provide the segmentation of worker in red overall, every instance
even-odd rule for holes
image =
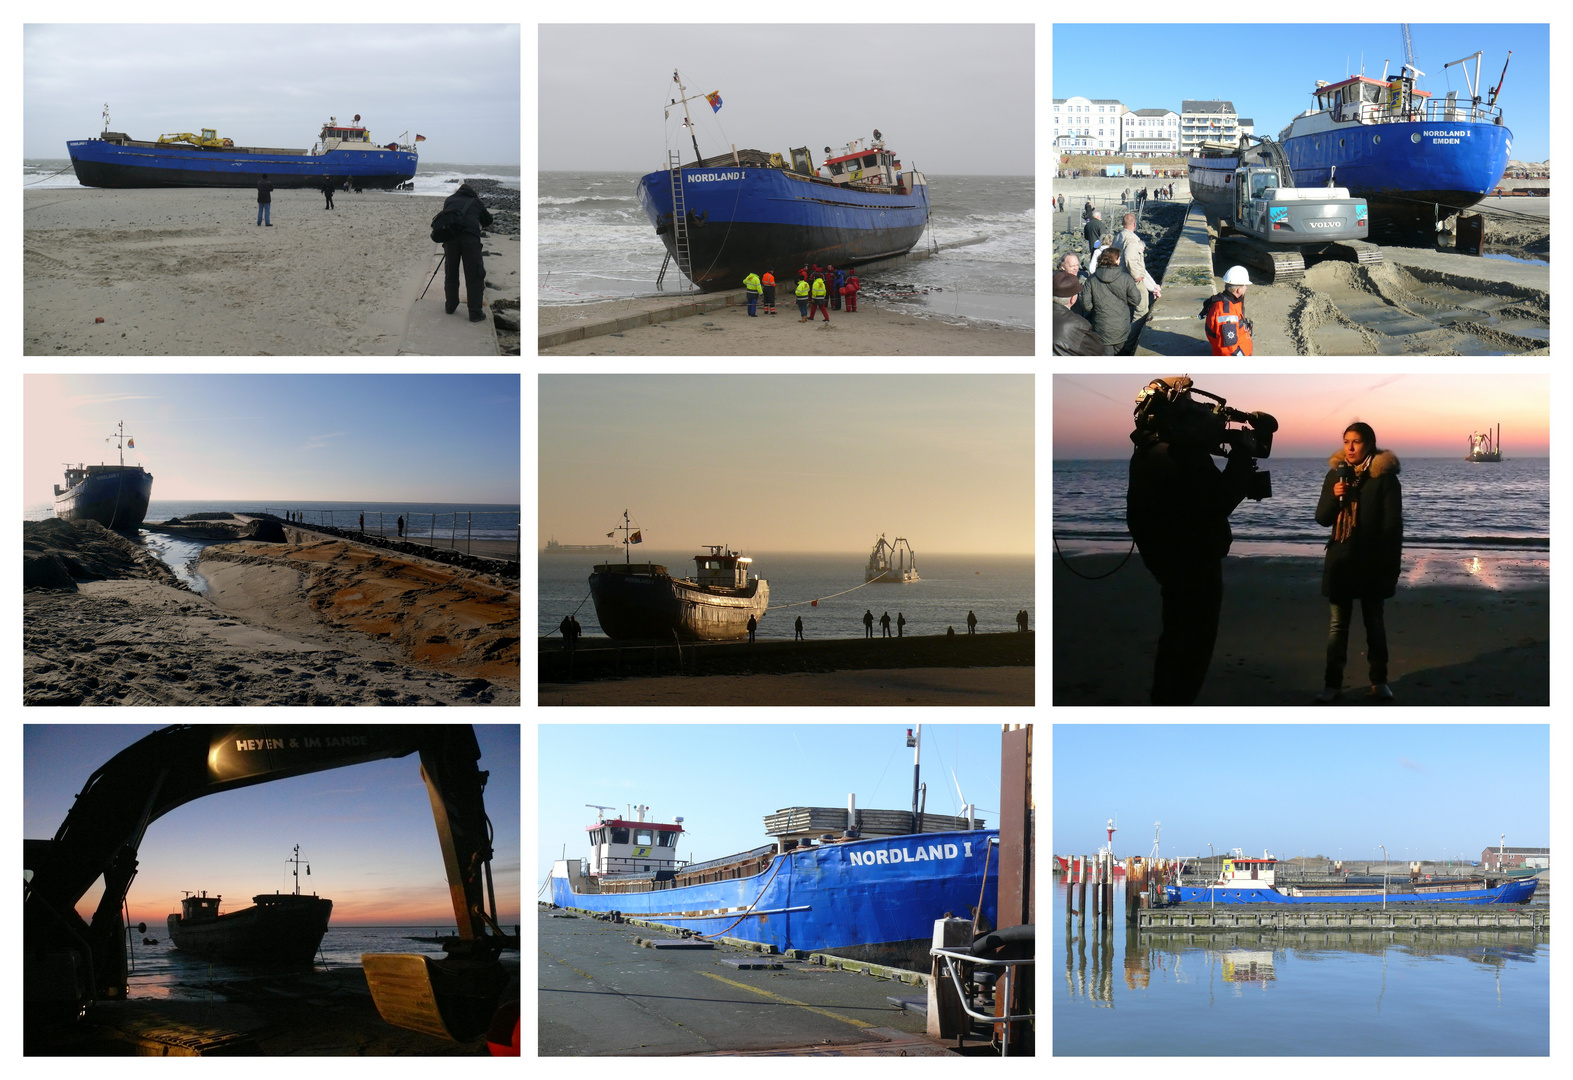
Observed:
[[[853,270],[847,277],[845,287],[846,312],[853,313],[857,312],[857,294],[860,286],[857,274]]]

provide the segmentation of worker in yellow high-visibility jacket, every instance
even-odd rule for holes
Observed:
[[[811,294],[813,309],[809,317],[809,321],[813,321],[816,313],[823,312],[826,324],[829,320],[827,301],[827,288],[823,276],[816,276],[811,286]]]

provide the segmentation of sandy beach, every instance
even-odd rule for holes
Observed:
[[[539,706],[634,705],[701,706],[775,705],[780,706],[1030,706],[1034,703],[1034,667],[992,667],[988,668],[915,668],[888,670],[861,670],[775,675],[710,676],[699,678],[676,676],[543,685],[538,689]]]
[[[136,545],[97,524],[53,521],[24,523],[24,650],[23,699],[25,704],[517,704],[519,700],[519,584],[405,555],[391,555],[335,539],[291,544],[244,542],[208,547],[199,568],[211,587],[206,597],[178,586],[169,571]]]
[[[256,195],[252,189],[129,189],[49,188],[24,191],[23,353],[33,355],[395,355],[400,349],[411,308],[424,288],[439,248],[430,239],[430,222],[442,200],[399,192],[336,192],[334,210],[325,210],[322,193],[301,188],[273,192],[271,228],[256,225]],[[490,235],[483,240],[490,302],[512,299],[515,318],[520,291],[518,236]]]
[[[1405,573],[1385,610],[1390,652],[1390,682],[1397,705],[1548,705],[1550,699],[1549,586],[1544,567],[1524,569],[1534,557],[1487,552],[1405,553]],[[1321,684],[1328,617],[1327,601],[1320,595],[1321,559],[1229,557],[1224,560],[1224,594],[1217,646],[1197,705],[1308,705]],[[1113,576],[1093,582],[1074,576],[1057,557],[1054,566],[1054,705],[1147,705],[1162,602],[1154,579],[1135,556]],[[1364,632],[1357,615],[1351,634],[1342,705],[1366,704]],[[1071,557],[1072,565],[1083,575],[1109,572],[1124,557],[1121,553]]]
[[[946,356],[954,355],[1027,356],[1035,355],[1035,333],[950,321],[937,317],[922,318],[886,310],[864,301],[856,313],[831,311],[830,322],[800,323],[796,301],[785,296],[777,302],[778,315],[749,318],[745,306],[730,307],[538,350],[540,355],[645,355],[668,356],[710,355],[761,356],[834,355]],[[641,297],[578,305],[538,305],[540,329],[559,329],[575,323],[617,319],[649,306]]]

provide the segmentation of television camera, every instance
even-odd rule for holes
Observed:
[[[1256,469],[1255,460],[1270,458],[1273,436],[1279,426],[1276,418],[1265,412],[1247,412],[1228,406],[1224,398],[1196,388],[1188,376],[1152,380],[1137,396],[1134,413],[1136,430],[1132,437],[1139,442],[1150,437],[1172,445],[1198,447],[1213,455],[1228,458],[1243,455],[1250,460],[1251,475],[1248,482],[1247,497],[1256,501],[1272,497],[1270,473]]]

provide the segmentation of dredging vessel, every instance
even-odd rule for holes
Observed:
[[[1225,858],[1217,880],[1198,885],[1175,884],[1166,886],[1167,900],[1172,903],[1186,902],[1232,904],[1386,903],[1513,904],[1529,903],[1539,881],[1533,877],[1492,884],[1492,880],[1459,879],[1425,882],[1404,878],[1356,884],[1350,882],[1275,886],[1275,867],[1277,860],[1265,855],[1261,858]]]
[[[344,125],[332,117],[321,128],[319,140],[310,150],[236,146],[232,139],[219,137],[215,128],[202,129],[201,135],[186,133],[160,136],[156,141],[139,141],[122,132],[109,131],[107,112],[105,130],[95,139],[68,141],[68,152],[79,183],[85,186],[111,188],[184,187],[255,187],[264,174],[275,188],[321,187],[327,182],[348,183],[357,188],[391,189],[412,179],[419,161],[414,143],[375,145],[357,113],[352,124]]]
[[[678,74],[674,73],[697,161],[682,166],[679,151],[669,151],[667,166],[640,178],[637,189],[640,203],[667,250],[666,267],[675,261],[679,271],[703,291],[738,288],[747,274],[774,269],[778,280],[789,283],[800,266],[831,265],[840,268],[906,254],[920,240],[929,220],[928,182],[922,173],[903,166],[876,129],[870,142],[854,141],[837,153],[826,147],[827,160],[817,170],[807,147],[791,149],[789,156],[746,148],[705,159],[700,153],[687,112],[688,96]],[[693,95],[720,109],[720,95]]]
[[[592,544],[584,545],[562,544],[552,538],[547,541],[544,550],[544,554],[601,554],[614,553],[619,550],[619,546],[615,544]]]
[[[999,836],[979,819],[920,814],[921,832],[914,832],[914,815],[907,811],[858,810],[851,796],[846,807],[789,807],[764,816],[765,831],[775,842],[744,852],[703,862],[685,863],[677,859],[677,843],[684,831],[681,816],[668,823],[645,820],[646,806],[633,807],[627,815],[606,818],[598,805],[598,820],[586,828],[591,848],[590,858],[555,861],[550,878],[553,904],[596,912],[612,911],[709,936],[737,938],[786,950],[828,951],[877,963],[917,964],[926,971],[934,921],[949,913],[963,918],[975,913],[992,930],[997,918],[998,859],[990,853]]]
[[[871,552],[865,574],[865,583],[912,583],[920,580],[915,564],[915,554],[906,538],[897,537],[894,543],[888,542],[882,533]]]
[[[221,960],[289,966],[310,966],[328,926],[333,903],[330,899],[299,895],[299,845],[294,846],[295,886],[294,894],[260,894],[253,897],[253,906],[225,914],[218,913],[222,896],[209,897],[206,892],[185,894],[180,914],[168,915],[167,926],[171,942],[178,948]]]
[[[118,440],[119,465],[65,465],[64,485],[54,484],[54,512],[62,520],[94,520],[111,529],[130,529],[140,525],[146,516],[154,478],[139,465],[124,465],[124,450],[128,445],[134,449],[134,437],[125,436],[123,420],[110,438]]]
[[[1368,202],[1377,221],[1438,220],[1474,205],[1491,192],[1505,172],[1512,148],[1512,131],[1505,126],[1497,103],[1507,68],[1484,101],[1479,69],[1481,51],[1447,65],[1462,64],[1469,96],[1463,101],[1455,89],[1439,102],[1413,85],[1418,72],[1410,59],[1390,78],[1385,65],[1381,80],[1358,75],[1333,83],[1318,80],[1313,92],[1317,104],[1293,119],[1278,135],[1300,187],[1319,187],[1334,181]],[[1468,60],[1475,60],[1474,79],[1469,78]]]
[[[1466,461],[1477,463],[1498,463],[1502,461],[1500,442],[1500,425],[1498,423],[1495,438],[1490,431],[1472,433],[1469,437],[1469,446]]]
[[[762,621],[768,610],[769,582],[748,574],[752,561],[723,545],[707,545],[708,553],[694,556],[696,567],[693,578],[672,577],[665,565],[649,562],[631,563],[630,547],[643,542],[642,531],[633,529],[625,510],[624,536],[625,563],[596,563],[588,581],[599,624],[607,636],[615,640],[671,640],[674,634],[681,640],[732,640],[748,636],[748,620]]]

